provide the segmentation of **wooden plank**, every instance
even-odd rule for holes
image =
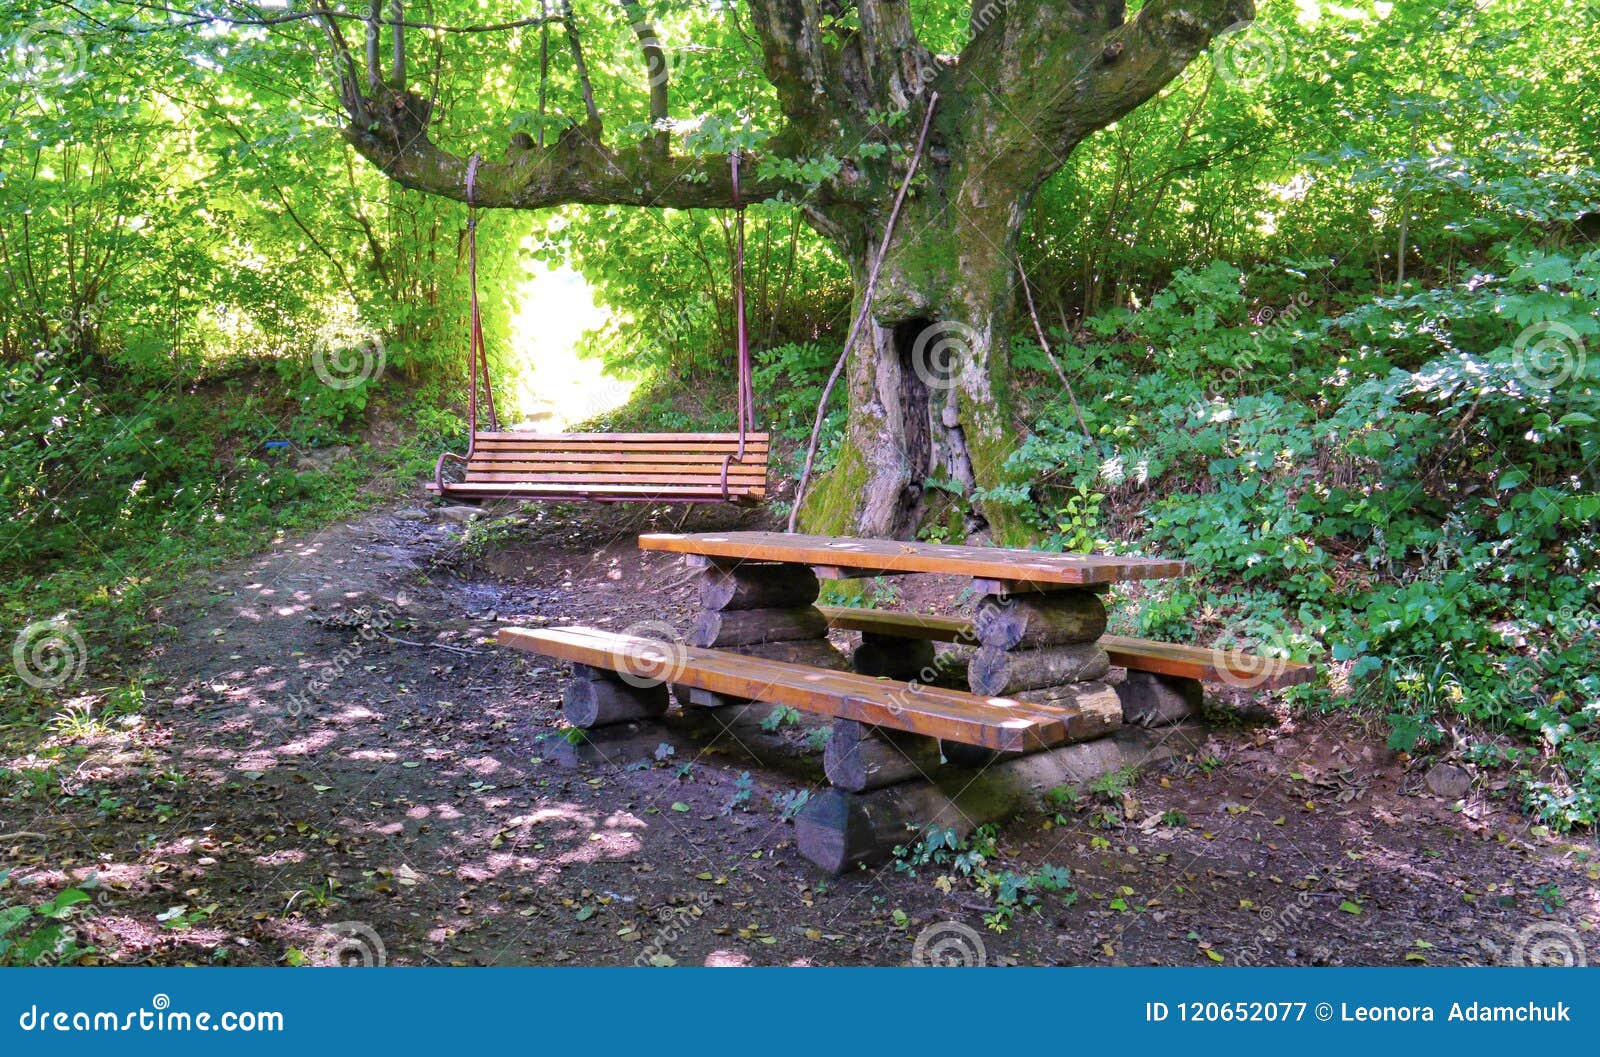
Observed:
[[[713,456],[708,459],[677,454],[641,459],[617,459],[597,456],[592,459],[566,454],[562,456],[513,456],[509,454],[489,454],[477,453],[466,464],[493,472],[500,472],[585,473],[595,469],[600,472],[638,469],[644,473],[722,473],[723,456]],[[730,462],[727,473],[761,473],[766,471],[766,456],[758,461]]]
[[[952,574],[1073,586],[1136,579],[1176,577],[1188,573],[1187,563],[1178,560],[1108,556],[1067,555],[1005,549],[766,532],[731,532],[687,534],[647,534],[639,537],[640,548],[728,559],[770,560],[843,569]]]
[[[618,484],[695,486],[704,489],[720,489],[722,477],[718,474],[598,473],[555,474],[541,473],[486,473],[469,469],[464,476],[465,481],[540,484]],[[737,477],[731,474],[726,478],[730,488],[748,489],[761,486],[759,478],[749,476]]]
[[[1314,681],[1317,669],[1311,664],[1238,651],[1226,651],[1192,645],[1168,643],[1106,634],[1098,642],[1109,655],[1113,665],[1130,669],[1259,689],[1273,689]]]
[[[567,459],[647,462],[680,459],[699,461],[719,461],[730,456],[736,459],[739,454],[736,444],[665,445],[661,446],[614,445],[558,445],[542,446],[489,442],[474,444],[474,458],[485,457],[514,460],[547,461]],[[765,444],[747,446],[744,453],[744,461],[766,460],[770,451]]]
[[[873,679],[865,676],[581,628],[545,629],[501,628],[497,640],[503,645],[591,666],[614,668],[626,663],[634,676],[655,677],[671,683],[718,694],[779,704],[822,715],[856,720],[1003,751],[1017,751],[1059,744],[1078,715],[1070,709]]]
[[[816,607],[827,619],[831,628],[882,634],[894,637],[939,641],[976,643],[977,639],[970,620],[957,617],[820,605]]]
[[[576,480],[570,483],[554,484],[548,483],[526,484],[487,482],[446,483],[446,491],[467,494],[481,494],[502,493],[509,495],[527,495],[531,496],[565,494],[636,496],[656,496],[695,495],[715,493],[720,496],[720,489],[695,486],[605,484],[585,485]],[[729,494],[754,493],[760,489],[735,485],[730,481]]]
[[[1105,634],[1098,639],[1099,646],[1107,652],[1114,666],[1211,682],[1221,682],[1272,689],[1313,681],[1316,677],[1315,665],[1233,650],[1221,651],[1206,647]],[[818,605],[831,628],[912,639],[929,639],[937,641],[976,641],[976,631],[965,618]]]
[[[975,577],[972,582],[973,592],[980,595],[1016,595],[1059,592],[1063,590],[1077,589],[1104,592],[1109,588],[1109,583],[1102,583],[1082,585],[1064,585],[1060,583],[1023,579],[1001,579],[990,577]]]
[[[475,439],[474,446],[475,450],[550,452],[579,452],[600,453],[616,451],[655,454],[666,452],[714,452],[737,453],[739,446],[736,441],[663,441],[655,443],[605,440],[545,442],[526,440],[508,441]],[[747,441],[745,447],[747,453],[760,452],[770,450],[766,441]]]
[[[664,443],[678,441],[738,441],[739,433],[562,433],[500,432],[482,431],[474,435],[480,440],[536,440],[540,442],[651,442]],[[769,436],[767,432],[750,432],[745,434],[747,442],[753,441],[766,442]]]

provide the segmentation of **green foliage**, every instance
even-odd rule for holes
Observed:
[[[932,867],[947,871],[949,876],[967,880],[977,892],[990,900],[993,908],[984,915],[985,926],[996,932],[1005,932],[1019,909],[1040,910],[1042,894],[1053,895],[1062,906],[1069,906],[1078,901],[1070,870],[1048,863],[1030,874],[1020,874],[1007,869],[995,869],[992,865],[1000,856],[995,825],[978,826],[964,841],[953,828],[928,827],[914,845],[895,847],[895,870],[916,877],[917,870]],[[940,882],[948,891],[948,879]]]
[[[94,948],[81,945],[71,925],[72,919],[80,915],[91,900],[90,894],[78,888],[68,888],[39,904],[16,901],[9,870],[0,870],[0,966],[16,967],[70,964],[91,953]]]
[[[1515,243],[1497,245],[1471,277],[1386,296],[1346,295],[1345,303],[1300,313],[1291,326],[1263,323],[1236,270],[1215,266],[1182,273],[1143,310],[1097,316],[1086,330],[1114,339],[1093,344],[1095,450],[1060,422],[1047,419],[1012,459],[1030,485],[991,499],[1023,504],[1054,546],[1071,547],[1091,532],[1079,525],[1089,504],[1142,506],[1144,548],[1189,558],[1207,584],[1206,603],[1191,585],[1152,590],[1137,617],[1141,631],[1180,638],[1201,634],[1269,654],[1327,659],[1340,667],[1359,702],[1390,716],[1395,749],[1426,752],[1462,719],[1525,739],[1510,757],[1529,805],[1556,826],[1593,823],[1600,805],[1595,718],[1600,702],[1596,548],[1600,546],[1600,501],[1594,468],[1600,448],[1594,305],[1600,293],[1600,253]],[[1154,369],[1136,375],[1128,360],[1159,342],[1169,351]],[[1287,268],[1256,270],[1260,286],[1276,288]]]

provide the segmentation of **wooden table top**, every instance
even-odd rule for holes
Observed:
[[[720,561],[780,562],[858,572],[866,576],[888,573],[925,573],[954,574],[1009,583],[1074,586],[1102,584],[1133,579],[1174,578],[1190,571],[1185,561],[1121,556],[1073,555],[1024,550],[784,533],[742,532],[640,535],[638,543],[642,549],[694,555]]]

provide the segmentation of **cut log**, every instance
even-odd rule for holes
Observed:
[[[700,647],[729,647],[795,640],[824,638],[827,631],[827,619],[812,606],[789,609],[762,609],[724,612],[708,611],[699,613],[689,637],[689,644]]]
[[[1094,642],[1011,652],[985,646],[976,651],[969,667],[969,686],[972,692],[992,696],[1014,695],[1025,691],[1100,678],[1109,670],[1110,662],[1107,653]]]
[[[853,793],[831,788],[812,798],[796,819],[796,844],[803,855],[823,869],[836,874],[888,858],[897,846],[914,847],[932,829],[951,829],[963,840],[977,825],[999,821],[1035,805],[1053,788],[1081,784],[1122,768],[1143,766],[1181,754],[1197,751],[1205,732],[1186,725],[1155,731],[1126,727],[1113,736],[1005,759],[979,772],[946,768],[935,775],[939,783],[921,780],[904,782],[863,793]]]
[[[1121,707],[1123,722],[1146,727],[1162,726],[1180,721],[1199,714],[1203,702],[1204,692],[1202,684],[1195,679],[1130,670],[1124,680],[1116,688]]]
[[[852,792],[874,789],[911,779],[927,777],[942,764],[940,745],[933,739],[872,728],[852,720],[835,719],[824,753],[824,770],[833,787]]]
[[[576,678],[568,682],[563,692],[563,714],[574,727],[588,729],[618,723],[662,716],[668,705],[668,693],[665,685],[637,687],[622,682],[603,679]]]
[[[979,640],[984,646],[1004,650],[1089,642],[1096,641],[1105,630],[1107,619],[1104,603],[1097,594],[1087,591],[1068,591],[1034,595],[985,596],[979,604],[974,623]]]
[[[820,590],[819,580],[810,569],[803,566],[757,564],[728,568],[709,566],[699,576],[700,601],[704,609],[714,611],[742,611],[772,608],[787,609],[807,606],[816,601]]]
[[[852,662],[856,671],[866,675],[931,683],[937,674],[935,667],[936,658],[934,643],[928,640],[896,638],[867,633],[863,633],[861,642],[852,654]]]
[[[965,646],[941,651],[937,654],[935,661],[935,675],[932,681],[932,685],[954,689],[969,689],[969,670],[973,651]]]
[[[1078,709],[1080,717],[1068,723],[1070,740],[1087,740],[1103,736],[1121,727],[1124,721],[1124,707],[1116,690],[1105,681],[1093,680],[1027,691],[1017,694],[1018,699],[1031,702]]]

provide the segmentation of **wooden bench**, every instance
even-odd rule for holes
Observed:
[[[769,441],[767,433],[746,433],[742,458],[738,434],[644,433],[628,434],[539,434],[520,432],[480,432],[473,435],[466,457],[448,453],[440,458],[430,489],[446,496],[473,501],[504,498],[543,500],[710,502],[755,503],[765,496]],[[446,458],[466,464],[462,481],[444,481],[443,469]]]
[[[816,714],[1004,752],[1028,751],[1095,737],[1116,726],[1118,719],[1101,708],[1075,708],[1059,702],[1043,704],[872,677],[582,627],[546,629],[505,628],[498,631],[499,644],[624,676],[597,691],[609,699],[622,699],[622,707],[609,709],[602,718],[610,722],[661,714],[667,685],[700,689],[731,698],[754,700]],[[625,700],[631,696],[639,707],[631,713]]]
[[[1225,650],[1105,634],[1098,640],[1114,666],[1162,675],[1262,689],[1276,689],[1313,680],[1317,674],[1314,665],[1234,650]],[[980,641],[973,622],[964,618],[829,606],[818,606],[832,628],[891,638],[973,643]]]

